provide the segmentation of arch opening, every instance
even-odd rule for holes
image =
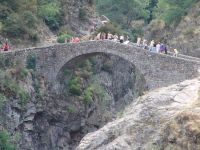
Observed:
[[[56,93],[60,95],[60,99],[65,100],[69,114],[68,121],[72,123],[70,127],[69,133],[72,141],[70,147],[72,150],[76,147],[83,136],[89,132],[94,131],[101,127],[105,124],[110,121],[122,112],[125,107],[137,97],[143,94],[148,88],[144,77],[136,67],[135,65],[128,61],[118,56],[112,54],[100,53],[92,53],[79,56],[69,61],[62,67],[57,75],[57,83],[56,87],[58,87]],[[72,128],[76,123],[76,129]]]

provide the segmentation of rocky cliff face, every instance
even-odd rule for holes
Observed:
[[[146,89],[146,85],[144,80],[133,65],[118,57],[110,55],[98,55],[86,60],[80,59],[73,60],[63,67],[58,78],[58,88],[54,91],[47,88],[48,86],[43,77],[23,67],[17,68],[13,67],[2,70],[0,81],[1,92],[0,103],[2,107],[0,114],[0,142],[2,131],[9,131],[11,140],[19,150],[57,150],[61,149],[66,150],[74,150],[83,136],[89,132],[95,131],[108,122],[114,119],[124,108],[128,104],[136,97],[143,94]],[[12,76],[12,82],[6,80],[8,76]],[[7,74],[4,76],[2,72]],[[9,83],[4,83],[5,81]]]
[[[96,13],[94,5],[94,0],[66,0],[64,1],[63,2],[63,7],[65,22],[64,21],[65,26],[69,27],[70,28],[74,31],[80,35],[85,35],[90,33],[94,27],[98,25],[100,22],[98,21],[100,21],[97,14]]]
[[[179,84],[164,88],[158,89],[148,93],[144,96],[140,97],[129,106],[127,108],[123,113],[123,115],[114,121],[109,123],[102,128],[95,132],[90,133],[85,136],[81,141],[77,149],[78,150],[104,150],[102,149],[111,150],[130,150],[143,149],[147,150],[158,149],[177,149],[186,150],[190,149],[197,150],[200,148],[199,137],[200,132],[199,117],[200,112],[199,108],[200,92],[199,94],[200,86],[200,79],[195,79],[190,81],[186,81]]]

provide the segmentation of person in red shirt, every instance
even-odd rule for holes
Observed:
[[[10,47],[7,41],[3,44],[2,48],[3,50],[4,51],[8,51]]]
[[[75,43],[79,43],[80,41],[81,40],[77,37],[73,40],[75,40]]]

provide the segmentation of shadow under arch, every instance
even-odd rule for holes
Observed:
[[[129,97],[129,99],[133,99],[139,96],[143,95],[144,91],[148,90],[147,84],[144,76],[136,66],[131,62],[117,55],[111,53],[99,52],[94,52],[92,53],[82,54],[66,62],[61,68],[58,73],[56,77],[57,83],[59,83],[63,84],[64,80],[64,72],[65,72],[67,68],[69,72],[71,72],[75,71],[78,66],[83,65],[82,67],[84,67],[84,62],[87,60],[91,61],[93,69],[93,76],[95,76],[96,80],[100,80],[100,84],[103,84],[106,89],[107,90],[113,94],[114,99],[116,102],[122,100],[127,93],[130,92],[132,96]],[[110,83],[105,83],[105,82],[109,82]],[[69,76],[67,80],[69,80]],[[127,100],[130,101],[132,100]]]

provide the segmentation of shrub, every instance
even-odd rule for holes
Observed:
[[[1,53],[0,56],[0,69],[5,69],[5,58]]]
[[[75,107],[71,105],[67,107],[67,111],[70,113],[75,113],[77,111]]]
[[[36,16],[30,11],[25,11],[21,13],[11,13],[3,23],[3,27],[2,29],[3,33],[5,36],[18,37],[22,37],[26,35],[32,40],[37,40],[37,32],[35,30],[37,22],[38,22]]]
[[[19,73],[20,79],[25,79],[28,75],[29,72],[26,68],[22,67],[24,68],[20,68],[20,72]]]
[[[49,27],[52,30],[57,30],[59,28],[61,20],[62,17],[61,18],[61,14],[62,16],[61,11],[58,3],[54,2],[52,2],[44,4],[39,7],[39,15],[45,22]]]
[[[65,43],[65,39],[67,39],[68,42],[72,36],[68,34],[64,34],[59,36],[58,35],[57,42],[60,43]]]
[[[122,34],[123,31],[122,30],[120,26],[114,23],[107,23],[107,24],[98,29],[97,33],[98,32],[105,32],[106,33],[111,32],[113,34]]]
[[[71,79],[68,84],[69,88],[69,92],[74,95],[80,96],[81,94],[81,81],[80,77],[75,77]]]
[[[0,69],[4,69],[3,70],[10,67],[13,67],[14,63],[13,62],[10,58],[7,58],[1,54],[0,55]]]
[[[167,26],[168,24],[168,26],[174,23],[176,26],[181,20],[182,16],[184,16],[185,12],[186,11],[181,8],[173,8],[175,9],[170,9],[167,11],[165,12],[167,13],[163,15],[163,18]]]
[[[52,30],[58,30],[60,25],[57,19],[58,18],[52,17],[45,17],[45,22],[47,26],[50,26],[48,27]]]
[[[33,41],[34,42],[38,41],[39,40],[38,33],[34,31],[31,31],[30,29],[29,35],[29,39]]]
[[[36,54],[29,54],[26,61],[26,66],[28,69],[32,69],[35,70],[36,68],[36,61],[37,57]]]
[[[0,83],[1,86],[4,91],[1,92],[7,97],[13,96],[17,96],[19,97],[21,106],[24,107],[27,102],[28,102],[29,96],[28,92],[27,92],[19,86],[15,80],[10,77],[10,76],[3,72],[1,72]]]
[[[92,84],[93,90],[94,88],[94,93],[102,100],[104,100],[104,98],[106,94],[106,92],[103,86],[100,85],[100,83],[95,82]]]
[[[92,62],[88,59],[86,60],[85,61],[80,63],[79,65],[78,63],[78,67],[81,68],[82,71],[86,71],[84,70],[88,71],[92,71]]]
[[[166,25],[171,26],[176,26],[181,20],[183,16],[187,14],[187,12],[192,5],[196,0],[183,0],[185,1],[179,0],[159,0],[157,6],[157,8],[155,10],[155,16],[159,19],[161,19],[165,21]]]
[[[14,37],[19,36],[25,32],[22,30],[22,25],[21,23],[22,21],[19,15],[15,13],[11,13],[13,14],[10,14],[7,18],[4,23],[3,33],[7,35],[12,36]]]
[[[82,72],[81,70],[80,76],[85,79],[89,79],[93,73],[89,71],[85,70],[83,70]]]
[[[72,30],[70,28],[62,26],[62,28],[61,26],[58,32],[59,37],[60,36],[64,34],[73,35],[74,34]]]
[[[10,92],[6,94],[14,94],[12,93],[16,94],[18,89],[18,86],[16,82],[12,79],[11,78],[11,77],[6,74],[4,74],[4,76],[1,81],[2,86],[6,89],[5,90],[8,90]],[[9,96],[11,95],[6,95]],[[4,91],[6,92],[8,91]]]
[[[6,58],[1,54],[0,55],[0,69],[5,69],[9,67],[12,67],[13,65],[13,61],[10,60],[12,59]]]
[[[15,144],[14,146],[11,142],[11,137],[7,131],[5,130],[3,131],[1,131],[0,134],[0,149],[3,150],[15,150]]]
[[[93,95],[94,89],[90,86],[87,88],[86,89],[83,94],[83,98],[84,102],[88,104],[92,102],[93,100]]]
[[[135,27],[137,28],[132,28],[131,31],[132,40],[135,42],[136,42],[138,36],[144,35],[143,34],[143,29],[140,27]]]
[[[21,89],[20,88],[17,92],[18,96],[19,94],[20,100],[20,104],[23,109],[27,103],[29,98],[30,98],[28,93],[25,91]]]
[[[0,5],[0,12],[1,10],[0,17],[1,22],[2,21],[6,20],[6,19],[9,15],[11,12],[11,10],[9,9],[10,8],[4,5]],[[1,1],[0,0],[0,2],[1,2]]]
[[[25,25],[30,28],[32,28],[36,26],[37,20],[36,16],[30,11],[24,11],[22,15],[23,20]]]
[[[105,96],[105,92],[104,88],[99,84],[101,83],[97,83],[95,82],[91,84],[84,90],[83,95],[83,99],[85,103],[90,104],[93,100],[94,95],[98,96],[101,100],[103,100]]]
[[[0,112],[2,110],[5,100],[6,102],[6,97],[2,94],[0,92]]]
[[[12,67],[13,67],[14,63],[13,60],[12,60],[9,58],[4,58],[4,64],[5,68]]]

